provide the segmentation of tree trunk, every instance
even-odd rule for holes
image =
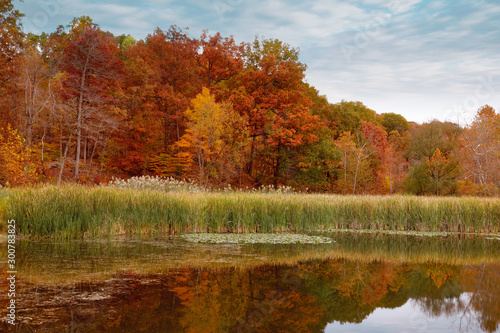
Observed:
[[[62,180],[63,171],[64,171],[65,162],[67,155],[69,147],[70,146],[73,133],[71,133],[66,146],[62,161],[60,166],[60,170],[58,180],[58,184],[60,184]]]
[[[250,159],[248,167],[248,173],[251,178],[252,176],[253,163],[254,153],[255,148],[256,135],[252,135],[252,142],[251,146]]]
[[[277,158],[276,165],[274,173],[274,185],[275,189],[277,189],[279,184],[279,179],[281,163],[281,159],[280,155],[281,149],[281,144],[278,144],[277,154]]]
[[[78,180],[79,171],[79,167],[81,148],[81,138],[83,119],[83,102],[85,83],[86,73],[89,59],[89,55],[87,55],[85,66],[84,66],[81,78],[79,95],[77,113],[77,143],[75,161],[75,174],[74,178]]]

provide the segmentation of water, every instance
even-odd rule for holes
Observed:
[[[19,241],[17,245],[18,293],[17,332],[346,332],[499,332],[500,314],[500,248],[498,239],[460,236],[445,237],[391,236],[363,234],[333,233],[324,235],[335,239],[335,244],[305,245],[214,245],[192,244],[177,238],[117,238],[89,241],[58,242],[38,241]],[[6,286],[1,285],[0,309],[7,307]],[[0,331],[14,331],[1,316]],[[1,244],[0,257],[6,258],[5,244]]]

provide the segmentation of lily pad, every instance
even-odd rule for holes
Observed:
[[[322,244],[331,243],[335,242],[331,238],[325,237],[304,235],[302,234],[272,234],[268,233],[246,234],[226,234],[204,233],[198,234],[184,234],[180,236],[188,241],[196,243],[225,244]]]

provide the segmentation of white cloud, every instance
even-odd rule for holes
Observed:
[[[41,24],[25,24],[27,29],[36,33],[54,31],[58,24],[68,24],[74,16],[89,15],[102,27],[116,34],[129,34],[142,39],[158,26],[164,30],[174,23],[181,27],[190,27],[190,36],[197,37],[204,28],[226,36],[233,35],[238,42],[251,42],[256,34],[279,39],[301,49],[301,60],[308,65],[307,80],[334,103],[344,99],[357,99],[379,112],[397,112],[412,120],[422,121],[432,116],[438,116],[455,104],[459,104],[476,89],[479,79],[492,75],[500,81],[500,70],[497,61],[500,50],[500,31],[497,26],[500,4],[486,1],[412,0],[326,0],[306,1],[264,0],[247,1],[237,0],[182,1],[178,0],[110,1],[103,3],[91,3],[87,0],[60,0],[60,8],[43,8],[37,0],[27,0],[19,7],[28,14],[25,22],[37,15],[40,20],[44,15],[50,18]],[[496,107],[500,106],[500,85],[495,94],[481,101]],[[353,53],[346,55],[346,48]]]

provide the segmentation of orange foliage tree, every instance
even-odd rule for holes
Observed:
[[[235,111],[248,118],[248,128],[251,141],[249,153],[247,160],[247,174],[253,179],[255,184],[287,184],[292,177],[300,160],[294,157],[295,153],[303,146],[319,141],[318,132],[323,126],[322,120],[311,112],[312,100],[307,94],[306,86],[303,81],[305,66],[299,62],[296,52],[288,45],[275,40],[265,40],[261,43],[254,43],[253,48],[249,48],[246,54],[247,62],[247,68],[227,83],[225,91],[219,93],[233,103]]]
[[[118,47],[113,38],[101,30],[94,24],[83,19],[75,19],[70,32],[66,35],[62,34],[64,46],[63,58],[60,64],[60,69],[64,74],[61,93],[63,97],[66,112],[64,117],[70,119],[68,146],[73,135],[76,139],[74,178],[78,180],[80,169],[80,160],[90,156],[90,163],[97,146],[101,146],[101,162],[110,133],[118,128],[122,112],[116,107],[114,94],[119,86],[119,80],[123,63],[118,57]],[[64,156],[61,168],[61,174],[64,167]],[[92,144],[86,144],[90,140]]]

